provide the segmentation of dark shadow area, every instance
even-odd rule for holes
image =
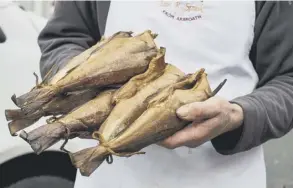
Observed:
[[[33,154],[35,153],[20,156],[5,163],[0,166],[0,188],[3,188],[20,181],[29,178],[37,176],[50,176],[62,178],[73,182],[75,181],[76,169],[72,165],[70,159],[67,154],[59,152],[45,152],[39,155]]]
[[[4,43],[6,40],[6,36],[4,32],[1,28],[0,26],[0,43]]]

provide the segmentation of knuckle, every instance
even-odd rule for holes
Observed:
[[[200,137],[198,133],[196,132],[198,131],[192,131],[191,135],[192,133],[191,137],[192,136],[191,138],[193,142],[194,142],[200,139]]]
[[[195,117],[202,117],[204,114],[204,110],[202,108],[198,108],[198,109],[192,111],[192,115]]]

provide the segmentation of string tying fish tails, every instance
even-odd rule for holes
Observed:
[[[64,127],[65,131],[65,135],[64,138],[65,136],[64,140],[65,139],[63,143],[60,148],[60,150],[65,152],[66,153],[70,154],[71,152],[69,150],[65,149],[66,144],[67,144],[71,133],[69,129],[68,128],[64,123],[60,122],[60,124]]]
[[[54,117],[57,118],[56,121],[61,124],[64,128],[65,132],[64,139],[65,139],[63,143],[60,148],[60,150],[65,152],[67,153],[71,153],[71,152],[65,149],[65,145],[67,144],[69,139],[70,139],[70,136],[75,134],[80,135],[80,132],[78,131],[72,131],[61,121],[57,121],[63,117],[63,116],[59,117],[60,118]],[[91,129],[91,127],[87,125],[87,123],[81,119],[77,119],[83,127],[84,128],[80,128],[80,130],[83,129],[85,131],[94,132]]]
[[[32,113],[40,109],[42,105],[43,105],[50,101],[50,99],[51,99],[58,94],[63,94],[62,88],[58,87],[60,86],[52,85],[45,85],[39,84],[33,88],[30,93],[32,93],[21,99],[17,99],[15,95],[14,94],[11,98],[13,102],[21,108],[24,112],[28,113]],[[19,100],[21,101],[25,101],[23,102],[19,102]]]
[[[48,124],[51,124],[57,121],[59,118],[55,117],[57,116],[53,116],[49,118],[46,120],[47,125]]]
[[[64,94],[66,93],[62,92],[62,90],[59,86],[53,85],[48,85],[53,88],[53,89],[56,94]]]
[[[35,76],[36,80],[36,88],[40,87],[39,81],[39,77],[38,76],[34,71],[33,75]]]
[[[68,142],[68,139],[69,141],[71,135],[73,134],[77,134],[80,132],[74,132],[70,131],[70,130],[62,121],[58,121],[58,123],[60,123],[63,127],[65,131],[64,140],[63,144],[61,145],[60,150],[65,152],[66,153],[70,154],[71,152],[66,149],[65,150],[65,146]],[[79,119],[78,119],[85,128],[87,128],[89,127],[85,125],[87,124],[83,121]],[[61,117],[57,119],[57,120],[61,118],[62,116]]]
[[[113,162],[113,158],[112,154],[113,155],[120,157],[129,157],[133,155],[144,154],[146,153],[144,152],[126,152],[118,153],[112,150],[110,146],[105,140],[102,134],[96,131],[96,132],[93,133],[92,137],[97,140],[99,141],[99,145],[100,147],[104,147],[110,154],[106,157],[106,160],[108,164],[112,164]]]

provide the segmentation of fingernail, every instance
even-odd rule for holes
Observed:
[[[186,107],[181,107],[177,110],[177,114],[180,116],[184,117],[188,115],[188,108]]]

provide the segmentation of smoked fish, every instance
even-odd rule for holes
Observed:
[[[188,75],[180,81],[165,88],[152,98],[149,103],[147,108],[140,117],[139,117],[121,134],[108,142],[104,139],[102,134],[98,131],[93,132],[93,136],[99,140],[99,145],[95,147],[84,149],[75,153],[70,153],[71,160],[75,167],[78,168],[83,176],[90,176],[99,166],[104,160],[109,158],[112,155],[128,157],[135,154],[144,154],[140,150],[152,144],[154,144],[172,135],[189,124],[190,122],[178,118],[176,114],[176,110],[183,105],[194,102],[203,101],[214,95],[215,93],[211,91],[207,78],[207,74],[203,71],[205,69],[201,69],[194,74],[190,74]],[[216,89],[218,90],[223,84]]]
[[[170,85],[175,83],[185,75],[183,72],[176,67],[170,64],[165,63],[165,48],[161,48],[157,56],[150,62],[148,70],[142,74],[132,77],[129,82],[122,86],[114,96],[113,101],[116,105],[112,111],[99,130],[105,140],[108,141],[114,138],[118,135],[122,133],[136,119],[147,109],[148,103],[152,96],[162,89]]]
[[[51,116],[55,117],[66,114],[73,110],[75,108],[87,102],[95,97],[99,93],[99,89],[93,89],[91,90],[86,90],[80,91],[70,92],[65,95],[60,96],[55,98],[47,103],[39,109],[33,113],[26,113],[20,109],[9,109],[5,111],[6,120],[9,121],[8,125],[11,136],[16,136],[17,132],[28,127],[38,121],[41,117]]]
[[[82,138],[85,133],[89,133],[90,136],[93,131],[98,130],[101,123],[106,119],[108,115],[111,111],[113,107],[112,102],[112,98],[116,90],[117,89],[110,89],[103,91],[93,99],[80,106],[67,114],[63,117],[55,121],[55,122],[43,125],[35,129],[28,133],[24,131],[20,132],[20,137],[30,144],[35,153],[39,154],[59,141],[63,139],[73,138],[81,136]]]
[[[132,77],[138,74],[145,72],[151,60],[158,53],[158,49],[153,39],[158,35],[152,33],[149,29],[133,37],[114,37],[110,40],[105,39],[106,43],[102,41],[100,46],[96,47],[96,50],[91,51],[90,56],[83,62],[77,60],[67,66],[59,71],[56,76],[54,76],[50,82],[51,84],[42,84],[35,87],[29,92],[17,97],[13,94],[12,98],[13,102],[20,108],[26,112],[32,113],[56,96],[62,94],[69,92],[94,88],[117,84],[121,84],[127,82]]]

